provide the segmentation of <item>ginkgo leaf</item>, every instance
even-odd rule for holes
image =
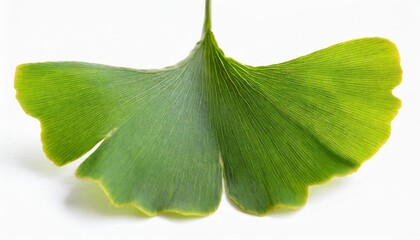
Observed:
[[[232,59],[224,57],[222,52],[215,47],[208,57],[221,63],[211,65],[209,84],[209,98],[210,114],[222,156],[227,190],[231,199],[246,211],[256,214],[263,214],[275,207],[300,207],[306,202],[308,186],[324,182],[335,175],[343,175],[356,170],[361,163],[373,155],[389,136],[391,122],[400,106],[400,101],[391,94],[391,90],[399,83],[401,75],[397,51],[393,44],[386,40],[378,38],[366,38],[346,42],[285,63],[262,67],[252,67],[243,65]]]
[[[356,170],[384,144],[390,133],[390,124],[400,106],[400,101],[392,95],[392,89],[400,83],[402,74],[397,50],[394,44],[383,38],[365,38],[348,41],[284,63],[258,67],[244,65],[226,56],[218,46],[211,30],[210,0],[206,0],[206,21],[202,38],[188,57],[177,65],[160,70],[140,70],[77,62],[61,62],[31,63],[18,66],[15,78],[17,97],[23,109],[41,122],[44,151],[54,163],[61,166],[79,158],[101,141],[100,145],[77,169],[76,175],[97,182],[115,205],[132,204],[148,215],[155,215],[161,212],[174,212],[187,215],[207,215],[214,211],[220,202],[223,176],[226,190],[231,200],[246,212],[261,215],[277,207],[297,208],[307,201],[308,186],[324,182],[335,176],[347,174]]]

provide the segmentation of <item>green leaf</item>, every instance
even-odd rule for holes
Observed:
[[[397,51],[394,45],[386,40],[378,38],[364,38],[343,43],[285,63],[262,67],[249,67],[225,57],[221,51],[216,49],[208,55],[215,62],[211,66],[209,85],[210,114],[219,144],[224,166],[227,191],[231,199],[244,210],[256,214],[264,214],[276,207],[300,207],[306,202],[308,186],[324,182],[335,175],[343,175],[357,170],[361,163],[371,157],[388,138],[390,131],[390,123],[400,106],[400,101],[392,95],[391,90],[400,82],[401,74]]]
[[[162,211],[170,211],[193,215],[203,215],[215,210],[220,200],[221,192],[221,175],[216,141],[210,128],[207,107],[207,101],[202,90],[202,69],[199,65],[203,50],[198,50],[190,59],[173,68],[157,71],[142,71],[98,65],[71,62],[28,64],[22,65],[18,68],[16,76],[16,85],[19,101],[28,113],[40,119],[42,126],[42,137],[45,152],[52,161],[58,165],[62,165],[80,157],[101,140],[105,139],[98,149],[78,168],[76,175],[94,180],[100,183],[115,204],[120,205],[132,203],[151,216]]]
[[[189,56],[177,65],[160,70],[140,70],[77,62],[54,62],[22,64],[16,70],[15,85],[18,99],[23,109],[41,122],[44,151],[53,162],[60,166],[79,158],[102,141],[99,147],[79,167],[75,175],[98,182],[115,205],[134,205],[148,215],[155,215],[161,212],[174,212],[187,215],[208,215],[216,209],[220,201],[223,175],[227,192],[231,200],[246,212],[262,215],[277,207],[297,208],[303,206],[307,199],[308,186],[324,182],[335,176],[344,175],[355,171],[384,144],[390,133],[390,124],[400,106],[400,101],[392,95],[392,90],[402,80],[397,48],[389,40],[378,38],[363,38],[342,43],[284,63],[259,67],[247,66],[225,56],[218,46],[211,30],[210,1],[207,0],[203,36]]]

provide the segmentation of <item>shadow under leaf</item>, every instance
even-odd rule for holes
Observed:
[[[149,217],[138,210],[134,207],[131,206],[117,207],[111,204],[109,200],[103,192],[95,183],[81,180],[75,178],[71,181],[72,185],[71,187],[65,203],[68,207],[79,211],[88,214],[113,217],[123,216],[124,217],[129,217],[141,219],[149,219]]]

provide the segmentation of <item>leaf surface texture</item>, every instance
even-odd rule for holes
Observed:
[[[221,197],[223,176],[227,193],[231,200],[246,212],[262,215],[277,207],[299,208],[306,203],[309,186],[327,181],[331,177],[344,175],[355,171],[384,144],[390,133],[390,124],[400,106],[400,101],[392,95],[392,89],[400,83],[402,74],[397,50],[394,44],[383,38],[365,38],[348,41],[284,63],[257,67],[242,64],[226,56],[218,46],[211,30],[211,22],[206,20],[203,36],[189,56],[178,64],[161,70],[140,70],[77,62],[54,62],[22,64],[16,69],[15,84],[17,98],[25,112],[41,121],[44,152],[57,165],[64,165],[79,158],[101,141],[100,145],[77,169],[77,176],[93,180],[101,185],[113,203],[117,205],[132,204],[148,215],[155,215],[161,212],[174,212],[187,215],[208,215],[217,208]]]

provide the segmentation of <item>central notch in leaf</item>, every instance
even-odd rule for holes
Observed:
[[[206,0],[205,20],[202,39],[188,57],[177,65],[160,70],[140,70],[77,62],[59,62],[31,63],[18,66],[15,79],[17,98],[25,112],[41,121],[43,148],[49,159],[60,166],[79,158],[101,141],[99,148],[80,165],[76,173],[80,177],[92,180],[100,184],[115,205],[133,205],[149,215],[155,215],[161,212],[174,212],[187,215],[207,215],[216,210],[221,198],[223,176],[228,197],[243,210],[260,216],[277,207],[298,208],[305,204],[308,193],[308,186],[325,182],[334,176],[340,176],[353,172],[384,144],[390,133],[390,123],[400,107],[400,101],[392,95],[392,89],[401,82],[401,71],[397,49],[390,41],[380,38],[363,38],[342,43],[284,63],[255,67],[245,65],[225,56],[217,44],[211,29],[210,0]]]

